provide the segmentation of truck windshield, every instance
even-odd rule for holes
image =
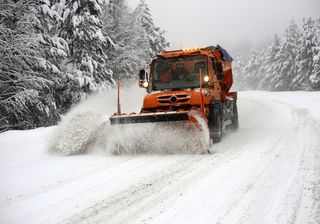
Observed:
[[[198,55],[194,56],[188,56],[169,58],[160,58],[155,61],[154,65],[152,89],[155,91],[159,90],[172,89],[199,88],[200,82],[200,68],[201,68],[203,78],[207,73],[207,57],[204,55]]]

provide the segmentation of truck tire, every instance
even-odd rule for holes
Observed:
[[[237,104],[236,101],[233,105],[233,113],[231,119],[231,130],[234,131],[238,130],[239,127],[238,116]]]
[[[209,110],[210,110],[209,117],[209,123],[210,137],[214,143],[220,142],[222,137],[222,112],[221,103],[217,104],[211,104]]]

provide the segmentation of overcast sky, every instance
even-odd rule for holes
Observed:
[[[233,53],[238,53],[242,45],[253,45],[258,46],[271,39],[275,33],[282,34],[287,24],[293,19],[300,24],[303,17],[320,17],[320,0],[145,0],[148,4],[156,24],[166,31],[166,37],[171,43],[170,49],[176,49],[194,47],[204,47],[208,45],[220,44],[227,49],[232,49]],[[127,0],[129,7],[133,8],[138,5],[139,0]]]

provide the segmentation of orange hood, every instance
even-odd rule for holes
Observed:
[[[143,108],[152,108],[164,106],[172,106],[187,105],[185,104],[192,105],[200,105],[201,100],[200,95],[200,89],[198,88],[196,89],[185,90],[163,91],[159,91],[153,92],[144,97]],[[204,104],[209,104],[212,98],[212,96],[210,96],[210,92],[206,89],[202,89],[202,93],[204,101]]]

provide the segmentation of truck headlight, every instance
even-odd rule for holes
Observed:
[[[144,80],[143,85],[146,89],[148,87],[148,83],[149,82],[145,81]]]

